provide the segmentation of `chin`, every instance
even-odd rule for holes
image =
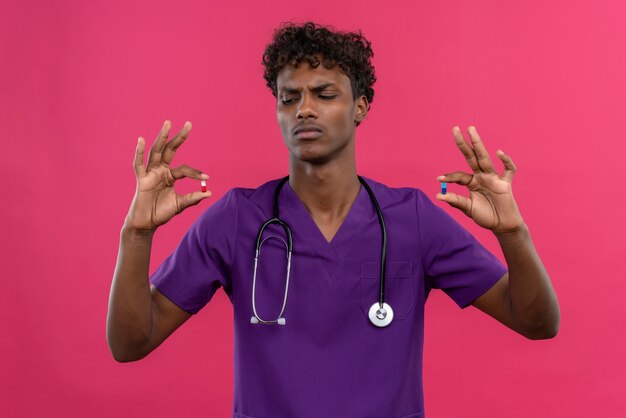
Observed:
[[[290,148],[290,155],[293,160],[302,162],[310,164],[318,165],[327,163],[330,159],[331,155],[328,153],[321,150],[319,146],[311,146],[314,144],[308,144],[304,146],[300,145]]]
[[[302,143],[288,148],[293,160],[314,165],[322,165],[331,162],[332,160],[343,159],[347,150],[347,145],[335,148],[330,147],[326,144],[318,143],[314,143],[302,144]]]
[[[300,154],[292,154],[292,157],[296,160],[306,163],[314,165],[322,165],[327,163],[330,159],[328,155],[324,155],[311,153],[304,153]]]

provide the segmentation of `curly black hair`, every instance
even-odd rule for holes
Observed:
[[[372,87],[376,80],[375,71],[371,61],[374,54],[370,42],[360,32],[339,32],[329,27],[325,27],[309,21],[300,25],[290,22],[283,24],[276,29],[273,36],[272,42],[267,45],[262,60],[264,67],[264,78],[273,95],[277,97],[277,77],[281,69],[287,65],[296,66],[305,59],[311,67],[316,68],[320,63],[318,56],[322,58],[321,64],[329,69],[338,64],[341,69],[350,79],[354,99],[364,95],[370,104],[373,100],[374,92]]]

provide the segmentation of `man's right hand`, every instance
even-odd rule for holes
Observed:
[[[188,207],[196,204],[211,195],[210,191],[203,192],[197,191],[183,195],[178,195],[174,189],[174,183],[178,180],[186,177],[201,181],[207,180],[209,176],[194,168],[184,164],[171,169],[170,165],[177,150],[187,138],[191,128],[191,122],[186,122],[181,131],[168,142],[168,137],[171,127],[171,121],[165,122],[150,150],[147,165],[144,165],[145,141],[143,137],[139,137],[134,160],[134,168],[137,184],[135,195],[125,221],[125,227],[135,231],[152,232]]]
[[[111,290],[107,320],[107,340],[114,358],[122,362],[139,360],[155,349],[173,332],[192,315],[181,309],[149,283],[150,250],[154,231],[186,208],[208,197],[212,193],[198,191],[178,196],[173,187],[176,180],[187,177],[197,180],[205,180],[209,177],[200,171],[185,165],[169,168],[176,151],[186,139],[191,129],[191,123],[187,122],[179,133],[168,142],[171,123],[166,121],[149,153],[148,164],[144,166],[145,140],[140,136],[135,154],[134,165],[137,182],[136,193],[121,232],[119,252]]]

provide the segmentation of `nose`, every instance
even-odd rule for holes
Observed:
[[[296,116],[298,120],[306,119],[308,118],[312,118],[316,119],[318,116],[317,111],[315,107],[314,101],[309,94],[304,93],[301,98]]]

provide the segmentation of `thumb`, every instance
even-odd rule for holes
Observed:
[[[462,211],[463,213],[468,214],[470,213],[471,205],[471,201],[467,198],[454,193],[449,193],[449,192],[445,194],[439,193],[435,196],[438,200],[443,201],[449,204],[449,205]]]
[[[182,196],[178,196],[177,199],[179,200],[177,206],[179,210],[179,213],[191,206],[193,206],[212,195],[212,193],[207,190],[206,192],[196,191],[187,194]]]

